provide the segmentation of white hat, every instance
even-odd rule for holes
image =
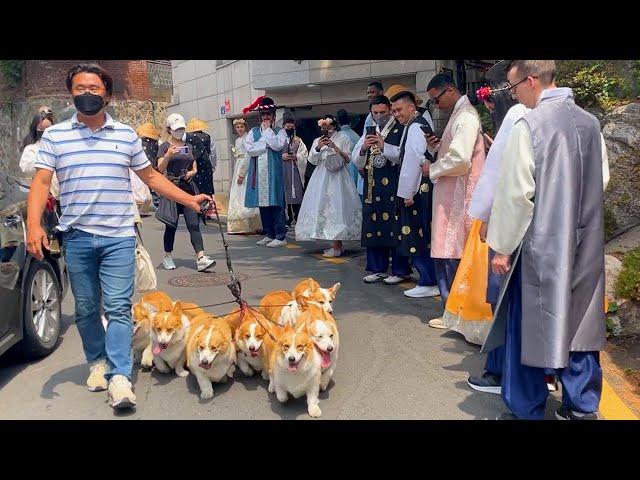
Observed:
[[[183,116],[177,113],[173,113],[167,117],[166,126],[172,130],[182,129],[186,129],[186,125]]]

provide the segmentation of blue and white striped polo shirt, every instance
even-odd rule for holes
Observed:
[[[59,180],[61,212],[60,229],[64,231],[71,227],[93,234],[111,237],[135,236],[134,224],[135,208],[131,186],[129,169],[138,170],[150,165],[142,147],[141,140],[132,128],[114,120],[106,113],[106,123],[95,132],[77,120],[77,113],[68,121],[53,125],[44,131],[34,167],[55,171]]]

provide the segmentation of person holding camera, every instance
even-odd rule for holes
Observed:
[[[395,119],[405,127],[400,145],[400,169],[397,192],[399,240],[397,253],[408,258],[419,274],[417,286],[404,292],[405,296],[413,298],[433,297],[439,294],[433,261],[430,255],[429,248],[431,229],[432,185],[428,177],[424,176],[420,165],[431,157],[422,130],[431,128],[428,122],[417,109],[416,96],[407,90],[397,93],[389,99]],[[394,279],[389,279],[386,283],[399,283]]]
[[[433,192],[433,214],[431,244],[431,255],[434,260],[442,301],[445,308],[447,301],[473,221],[468,214],[468,209],[475,186],[485,162],[485,144],[479,115],[467,96],[462,94],[455,85],[451,76],[442,72],[433,77],[427,87],[427,93],[437,108],[451,114],[441,139],[431,132],[424,132],[428,146],[438,152],[435,161],[422,163],[423,174],[429,176],[434,185]],[[447,329],[441,317],[429,320],[429,327]]]
[[[326,115],[318,121],[322,135],[314,140],[309,155],[309,162],[317,165],[309,182],[301,207],[295,231],[297,240],[310,240],[315,239],[332,241],[332,247],[324,251],[323,257],[340,257],[343,253],[343,240],[359,240],[362,220],[362,209],[355,185],[345,167],[350,162],[353,145],[349,137],[338,131],[336,119],[331,115]]]
[[[283,126],[287,135],[287,142],[282,152],[282,156],[284,163],[284,177],[285,197],[287,205],[287,227],[294,226],[297,220],[302,202],[304,192],[303,183],[305,174],[308,155],[308,150],[302,139],[295,134],[295,121],[292,117],[288,116],[284,118]]]
[[[365,172],[364,181],[363,215],[361,245],[367,249],[367,259],[366,270],[371,273],[363,278],[364,283],[371,284],[383,281],[388,284],[400,283],[411,274],[408,258],[396,254],[399,231],[396,216],[396,196],[398,181],[399,146],[404,127],[392,117],[389,99],[384,96],[376,96],[369,101],[369,109],[375,124],[366,128],[364,134],[358,141],[352,153],[352,161],[358,169]],[[392,277],[387,276],[390,256],[392,260]]]
[[[160,145],[158,152],[158,170],[183,191],[192,195],[197,193],[192,181],[193,177],[197,174],[197,164],[191,146],[184,141],[186,126],[184,119],[178,112],[167,116],[166,126],[169,140]],[[182,213],[188,229],[192,245],[197,255],[196,265],[197,271],[201,272],[212,266],[217,262],[204,254],[204,249],[202,235],[199,228],[199,214],[178,203],[177,208],[178,217]],[[165,224],[164,241],[165,256],[163,260],[163,267],[169,271],[176,268],[172,255],[177,227]]]

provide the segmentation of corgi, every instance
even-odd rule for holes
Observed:
[[[194,318],[198,316],[206,313],[197,305],[193,303],[181,301],[181,305],[183,312],[191,322]]]
[[[187,337],[186,350],[187,365],[191,373],[196,377],[200,390],[200,398],[204,400],[213,398],[213,391],[212,382],[221,383],[226,382],[228,378],[232,378],[235,370],[236,356],[236,351],[232,336],[232,331],[227,321],[223,318],[217,318],[210,314],[205,313],[194,318]]]
[[[293,292],[300,291],[310,292],[306,295],[299,294],[295,296],[287,291],[281,290],[270,292],[263,297],[260,302],[260,311],[269,319],[278,323],[281,327],[290,326],[295,327],[301,310],[296,298],[304,296],[308,302],[314,303],[331,313],[332,309],[331,304],[336,295],[326,292],[333,292],[333,290],[318,287],[313,289],[301,287],[299,283]],[[337,284],[336,293],[340,284]],[[315,285],[318,285],[316,281]]]
[[[288,399],[288,393],[296,399],[306,394],[307,400],[308,413],[312,418],[320,417],[322,413],[318,401],[321,378],[321,360],[313,342],[302,326],[295,329],[287,327],[279,338],[276,346],[270,354],[269,363],[269,370],[270,380],[268,389],[271,394],[275,391],[278,401],[285,403]]]
[[[152,346],[153,362],[158,370],[163,373],[169,373],[173,369],[179,377],[186,377],[189,373],[184,369],[185,357],[185,343],[190,324],[188,317],[182,311],[181,302],[177,301],[171,310],[167,312],[158,312],[154,317],[150,334]]]
[[[269,376],[268,362],[270,353],[275,346],[275,340],[281,333],[281,329],[272,323],[258,311],[252,310],[249,313],[244,315],[244,320],[240,326],[235,331],[234,338],[236,349],[237,364],[241,371],[247,376],[251,376],[256,372],[261,372],[263,379],[268,380]],[[268,334],[274,335],[274,339]],[[270,330],[268,332],[265,327]]]
[[[321,305],[328,313],[333,313],[333,303],[341,286],[340,282],[335,283],[331,288],[322,288],[319,283],[310,277],[299,282],[294,288],[292,292],[292,298],[296,299],[300,296],[304,296]]]
[[[332,378],[337,365],[340,344],[338,328],[335,320],[331,314],[312,302],[308,302],[306,298],[301,296],[296,300],[302,311],[298,321],[299,325],[304,324],[308,335],[310,336],[321,359],[321,369],[322,373],[320,386],[320,390],[324,392]]]
[[[153,366],[153,357],[150,336],[151,326],[153,317],[159,312],[164,311],[170,311],[173,307],[173,303],[170,297],[165,293],[161,291],[154,291],[143,295],[132,307],[133,334],[132,347],[135,362],[140,360],[142,367],[149,368]]]

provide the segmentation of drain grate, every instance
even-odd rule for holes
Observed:
[[[207,287],[226,286],[231,280],[228,273],[201,273],[199,274],[194,274],[175,277],[170,279],[168,283],[173,286],[180,287]],[[236,277],[242,282],[248,279],[248,275],[240,273],[236,273]]]

